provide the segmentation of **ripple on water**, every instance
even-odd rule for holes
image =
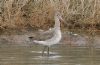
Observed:
[[[32,53],[39,53],[39,54],[43,52],[41,51],[29,51]],[[59,54],[56,52],[48,52],[51,54]],[[48,53],[46,51],[43,53]]]
[[[58,55],[55,55],[51,56],[47,57],[49,56],[37,56],[31,59],[37,59],[42,60],[45,59],[43,60],[47,59],[51,60],[49,59],[53,60],[57,60],[63,56]]]
[[[31,59],[41,59],[39,60],[43,59],[41,60],[46,59],[55,59],[53,60],[63,57],[57,54],[59,53],[55,52],[49,52],[50,54],[49,58],[47,55],[43,56],[41,56],[42,52],[40,51],[29,51],[32,53],[36,53],[37,55],[37,53],[41,55],[37,56],[36,56],[33,58]],[[46,54],[47,54],[47,52],[43,52]]]
[[[7,57],[2,59],[0,59],[4,61],[5,60],[16,60],[16,57]]]

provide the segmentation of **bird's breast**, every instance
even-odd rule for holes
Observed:
[[[60,30],[56,30],[54,33],[54,36],[52,38],[45,41],[47,44],[44,44],[50,46],[55,44],[59,43],[59,42],[61,39],[61,31]]]
[[[54,36],[56,41],[59,42],[61,39],[61,31],[59,30],[55,32],[55,36]]]

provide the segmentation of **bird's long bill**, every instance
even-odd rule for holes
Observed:
[[[59,18],[60,22],[64,22],[62,23],[67,24],[65,20],[60,16]]]

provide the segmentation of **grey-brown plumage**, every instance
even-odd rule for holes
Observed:
[[[54,28],[51,29],[45,32],[42,32],[46,34],[47,33],[51,32],[50,33],[54,35],[50,38],[45,40],[33,40],[33,42],[39,44],[43,45],[43,46],[48,48],[48,56],[49,54],[49,47],[55,44],[58,44],[61,39],[62,35],[61,37],[60,23],[60,19],[61,21],[62,19],[61,15],[57,12],[56,12],[54,17],[55,23]],[[44,54],[45,47],[42,54],[43,56]],[[47,35],[43,35],[45,36]],[[32,38],[31,36],[30,38]]]

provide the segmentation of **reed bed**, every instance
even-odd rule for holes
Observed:
[[[62,14],[62,16],[66,22],[67,24],[68,25],[64,25],[62,22],[62,28],[71,29],[90,29],[94,28],[96,29],[100,29],[100,0],[1,0],[0,5],[0,28],[1,30],[10,29],[20,29],[33,28],[34,30],[41,29],[39,28],[43,29],[47,29],[53,26],[54,22],[54,18],[53,17],[55,12],[58,11]]]

